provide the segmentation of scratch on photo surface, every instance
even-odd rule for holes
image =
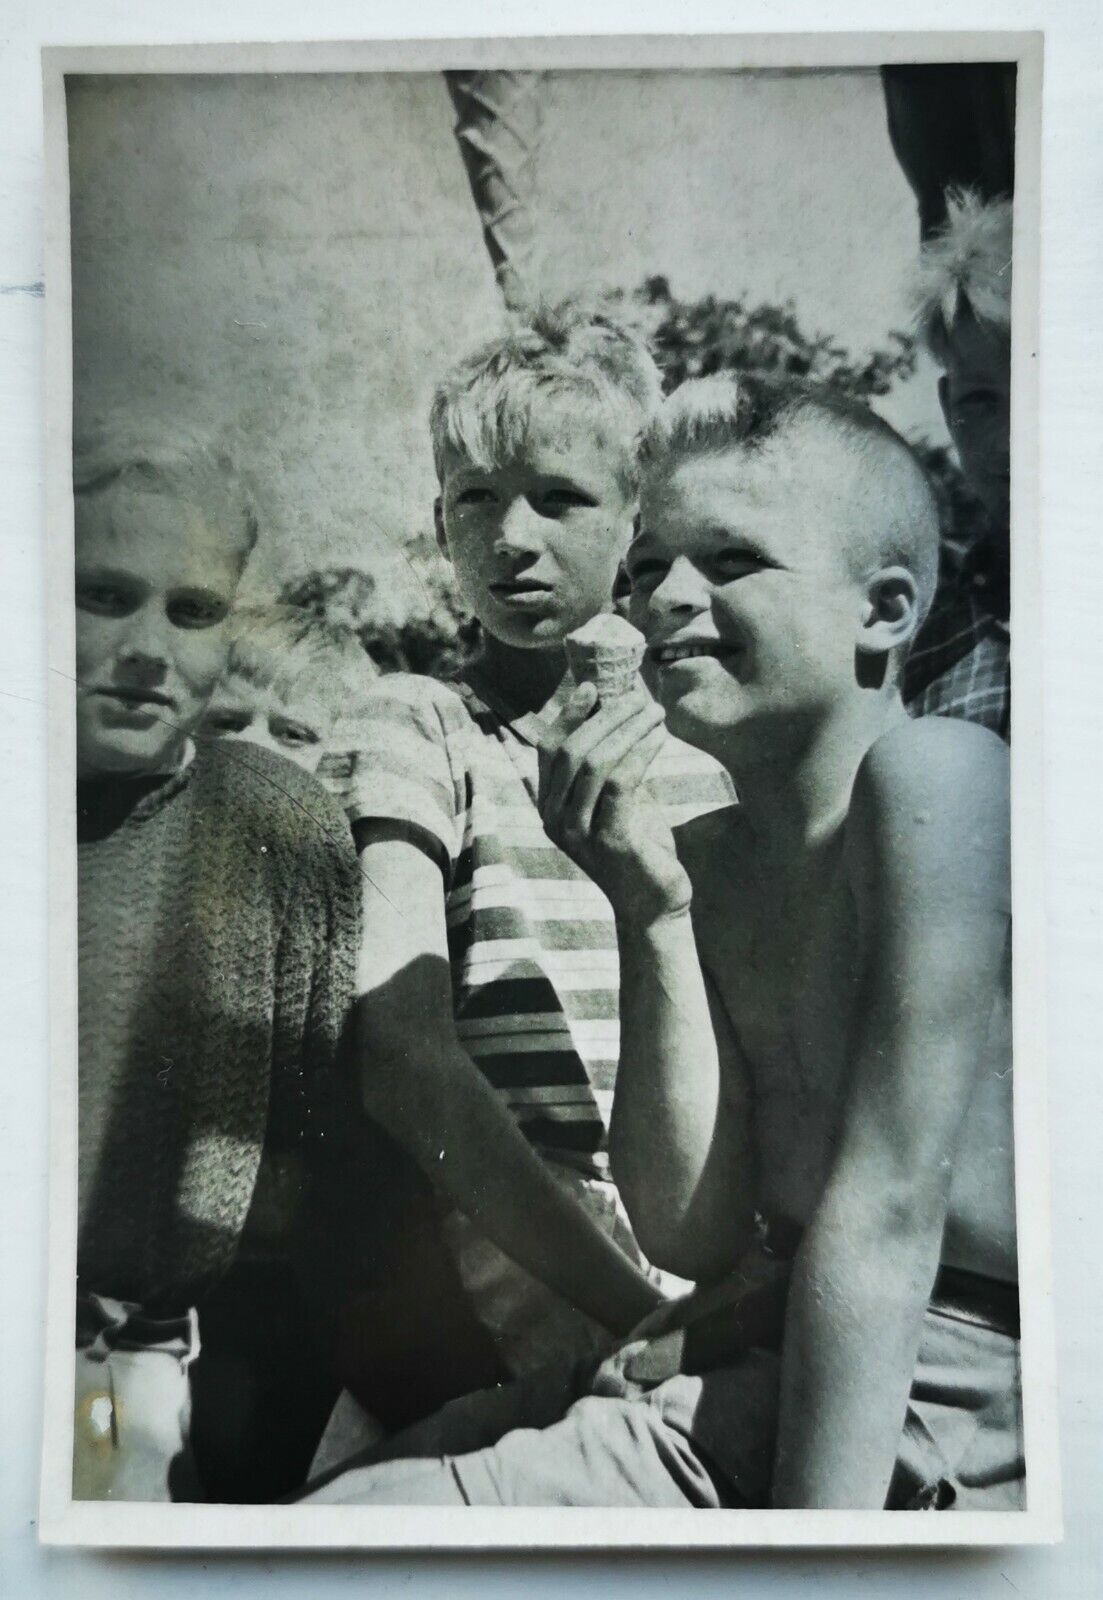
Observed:
[[[24,294],[39,298],[44,297],[45,287],[43,279],[27,284],[6,284],[0,285],[0,293],[5,295]]]

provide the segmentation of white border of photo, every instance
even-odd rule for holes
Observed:
[[[1038,355],[1042,38],[1038,33],[946,32],[560,38],[49,49],[43,52],[46,138],[47,502],[49,584],[50,1002],[51,1029],[49,1287],[40,1536],[48,1544],[141,1548],[386,1549],[571,1549],[1005,1545],[1055,1542],[1061,1536],[1046,1114],[1045,907],[1043,832],[1042,654]],[[816,1511],[727,1511],[394,1507],[162,1505],[73,1502],[71,1484],[77,1081],[71,443],[72,352],[65,74],[372,72],[471,66],[525,68],[838,69],[908,61],[1018,61],[1013,332],[1012,583],[1015,737],[1012,753],[1013,827],[1015,1131],[1028,1503],[1024,1512],[953,1514]]]

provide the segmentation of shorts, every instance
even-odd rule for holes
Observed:
[[[702,1375],[679,1374],[650,1388],[624,1380],[614,1360],[600,1369],[590,1391],[563,1408],[563,1381],[541,1376],[459,1401],[324,1484],[314,1485],[308,1499],[333,1503],[372,1503],[685,1508],[765,1508],[769,1503],[776,1435],[781,1356],[755,1348],[732,1364]],[[1026,1504],[1018,1340],[1013,1331],[979,1323],[960,1305],[933,1303],[925,1315],[907,1416],[886,1509],[1015,1510]]]

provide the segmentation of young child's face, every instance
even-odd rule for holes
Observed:
[[[997,525],[1007,527],[1009,515],[1010,446],[1010,343],[1008,334],[968,316],[959,316],[945,347],[945,372],[939,383],[940,401],[967,481]]]
[[[532,419],[523,445],[512,458],[488,470],[453,452],[446,457],[437,525],[442,547],[452,562],[461,596],[490,635],[513,647],[544,649],[559,646],[567,634],[610,605],[616,570],[630,537],[634,503],[618,476],[626,447],[607,443],[585,413],[565,417],[559,405]]]
[[[273,686],[262,686],[237,673],[228,672],[215,689],[202,722],[202,731],[205,735],[252,743],[281,754],[308,772],[316,772],[326,750],[334,719],[318,699],[307,692],[280,695]]]
[[[118,485],[77,499],[75,580],[78,776],[141,775],[172,770],[186,738],[195,728],[226,660],[226,619],[238,585],[243,559],[230,537],[209,527],[198,510],[167,493]]]
[[[846,473],[830,443],[798,424],[755,455],[739,449],[685,459],[646,480],[641,498],[640,530],[630,549],[627,563],[632,590],[628,616],[649,640],[645,672],[677,735],[719,753],[733,729],[757,723],[781,751],[788,732],[805,733],[853,689],[855,648],[864,591],[846,563]]]

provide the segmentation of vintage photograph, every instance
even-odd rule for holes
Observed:
[[[1023,527],[1021,468],[1020,260],[1035,257],[1037,107],[1022,98],[1024,41],[819,65],[808,43],[788,61],[590,65],[584,49],[428,68],[260,70],[251,62],[72,64],[57,77],[71,307],[65,392],[52,380],[64,505],[56,634],[66,659],[58,812],[71,872],[72,1042],[57,1036],[47,1477],[75,1509],[166,1507],[185,1543],[209,1507],[264,1508],[296,1520],[342,1508],[432,1508],[454,1530],[479,1508],[595,1508],[662,1513],[945,1512],[946,1519],[885,1519],[879,1542],[934,1540],[961,1518],[985,1540],[1011,1539],[1044,1474],[1023,1415],[1012,994],[1011,611]]]

